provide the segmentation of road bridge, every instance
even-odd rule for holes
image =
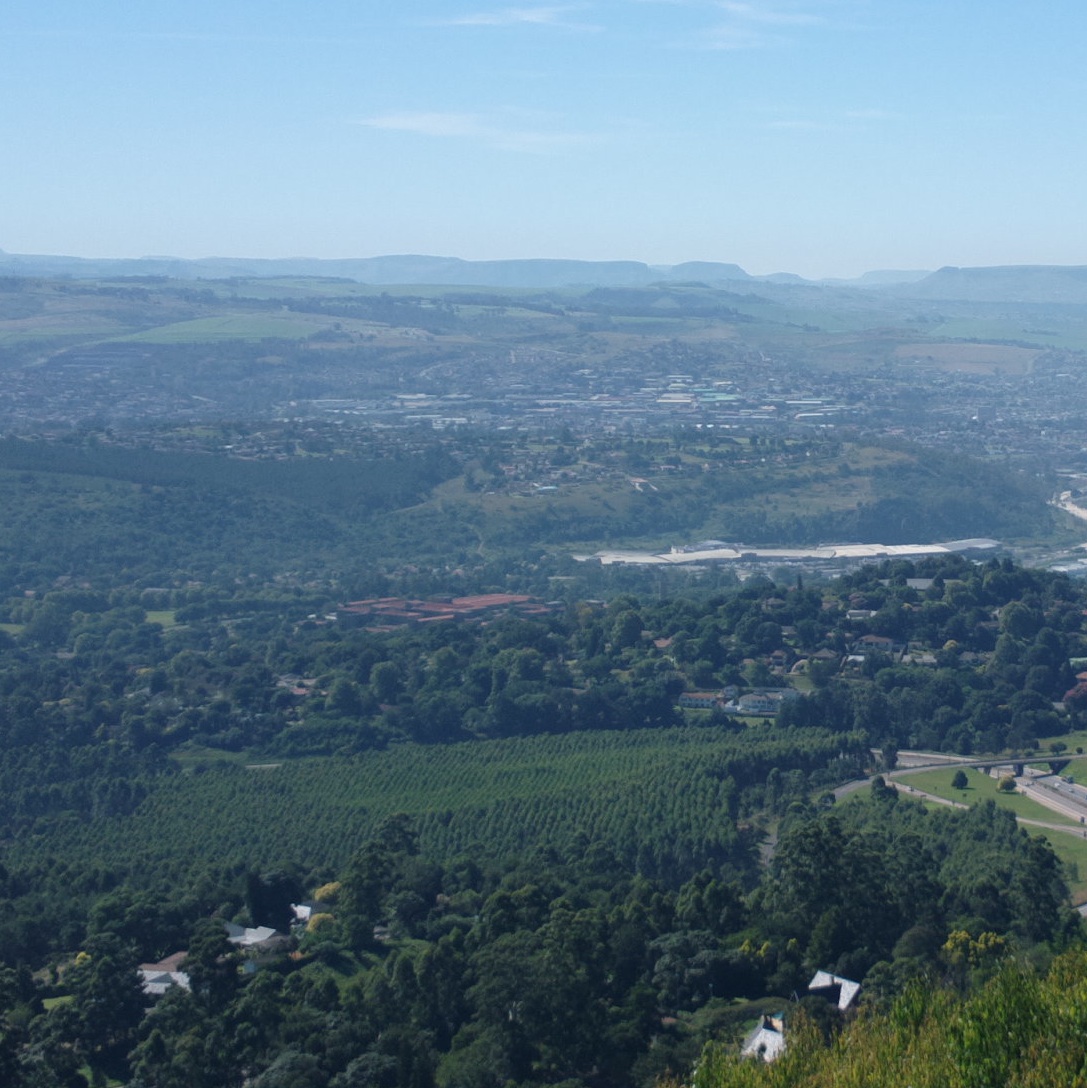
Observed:
[[[895,775],[917,771],[945,768],[981,768],[987,773],[996,768],[1005,767],[1012,768],[1016,777],[1022,776],[1026,766],[1047,766],[1052,774],[1058,775],[1071,763],[1071,758],[1042,754],[1031,756],[1003,756],[967,757],[953,756],[941,753],[913,752],[900,752],[898,764],[893,771]],[[873,755],[880,756],[880,750],[873,749]]]

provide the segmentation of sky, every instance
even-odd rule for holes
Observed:
[[[403,2],[260,0],[4,0],[0,15],[0,248],[7,252],[100,256],[356,257],[416,253],[479,259],[550,257],[674,264],[693,259],[737,263],[749,272],[851,277],[869,270],[1012,264],[1087,264],[1086,4],[1081,0],[563,0],[407,0]]]

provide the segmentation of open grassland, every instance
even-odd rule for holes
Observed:
[[[988,343],[923,341],[900,345],[895,351],[895,357],[900,362],[953,371],[989,374],[1023,375],[1031,373],[1035,359],[1042,353],[1040,349],[1012,345]]]
[[[252,341],[266,339],[303,339],[332,323],[328,320],[309,320],[294,315],[286,316],[259,314],[228,314],[221,316],[208,317],[168,324],[121,338],[126,341],[154,344],[169,344],[237,340]]]
[[[1087,321],[1082,316],[1082,308],[1076,307],[1055,320],[1040,314],[1036,320],[1025,322],[1021,319],[991,320],[967,318],[949,319],[931,329],[933,335],[968,340],[988,340],[991,344],[982,346],[997,346],[996,342],[1004,341],[1036,345],[1046,348],[1061,348],[1071,350],[1087,350]]]
[[[50,326],[40,325],[25,328],[0,323],[0,345],[4,346],[24,344],[31,346],[46,346],[60,348],[81,344],[90,341],[113,338],[129,332],[132,327],[117,323],[79,322],[74,321]]]
[[[1046,838],[1059,858],[1067,867],[1067,879],[1073,902],[1077,904],[1087,903],[1087,839],[1077,835],[1051,831],[1044,834]]]
[[[1053,743],[1065,744],[1064,755],[1066,759],[1069,753],[1075,753],[1077,749],[1087,749],[1087,728],[1063,734],[1044,738],[1039,738],[1037,743],[1040,751],[1050,750]]]

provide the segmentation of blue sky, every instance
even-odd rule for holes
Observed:
[[[276,0],[6,0],[0,11],[0,249],[91,256],[358,256],[423,252],[477,259],[536,257],[737,262],[752,273],[791,271],[808,276],[851,276],[869,269],[1028,263],[1087,264],[1086,5],[1082,0],[699,0],[590,0],[552,3],[425,0],[402,3]]]

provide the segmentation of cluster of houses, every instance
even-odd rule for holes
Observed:
[[[771,1063],[784,1052],[786,1044],[786,1027],[783,1013],[762,1016],[759,1023],[742,1042],[741,1052],[744,1057],[756,1058]],[[853,1008],[861,987],[859,983],[820,969],[807,986],[807,994],[824,998],[842,1014]]]
[[[799,693],[793,688],[758,688],[740,694],[736,687],[730,686],[718,691],[706,691],[684,692],[679,697],[679,706],[683,708],[714,710],[718,709],[730,714],[753,717],[776,717],[783,703],[799,697]]]
[[[816,665],[846,677],[864,676],[873,657],[899,665],[937,668],[941,662],[937,652],[920,642],[905,642],[881,634],[867,633],[857,637],[837,651],[824,647],[805,656],[788,647],[778,649],[758,659],[744,659],[744,666],[764,666],[781,685],[789,684],[789,677],[805,675]],[[717,690],[698,690],[681,693],[677,702],[682,709],[717,710],[745,717],[775,717],[784,701],[798,697],[798,692],[788,687],[750,689],[741,694],[736,686],[730,685]],[[992,655],[986,652],[956,651],[957,660],[964,664],[983,665]],[[852,606],[845,614],[846,620],[863,623],[878,615],[875,610]],[[924,590],[932,585],[933,579],[906,579],[911,588]],[[763,602],[763,610],[771,613],[786,602],[770,598]],[[671,645],[672,639],[656,639],[655,644],[662,652]],[[782,635],[796,635],[795,627],[781,627]],[[998,623],[995,617],[990,623],[981,625],[997,629]],[[857,594],[851,601],[856,605],[862,598]]]
[[[243,966],[247,972],[254,972],[264,958],[280,954],[294,946],[294,938],[267,926],[249,927],[225,921],[223,925],[229,943],[247,955]],[[140,964],[138,969],[141,976],[144,995],[153,998],[160,997],[176,986],[187,991],[191,989],[190,978],[183,968],[188,952],[179,950],[159,962]],[[312,901],[291,905],[297,925],[305,925],[314,914],[329,911],[327,905]]]

